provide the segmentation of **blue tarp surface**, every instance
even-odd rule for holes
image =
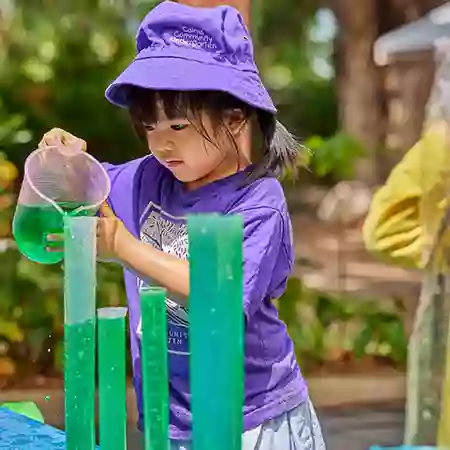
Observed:
[[[66,448],[65,441],[65,433],[60,430],[33,420],[4,408],[0,408],[0,450],[57,450]]]

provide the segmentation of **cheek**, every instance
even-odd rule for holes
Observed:
[[[193,163],[198,166],[208,165],[220,158],[221,153],[215,146],[207,141],[196,133],[194,135],[182,137],[177,143],[177,146],[183,156],[183,160]]]
[[[146,137],[148,149],[153,152],[157,152],[158,148],[158,141],[157,136],[156,138],[154,134],[150,134],[148,133]]]
[[[190,165],[194,166],[200,171],[204,172],[208,172],[214,170],[222,161],[224,157],[221,151],[209,143],[205,146],[203,142],[201,145],[193,149],[189,156]]]

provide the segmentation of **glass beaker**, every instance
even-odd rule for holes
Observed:
[[[63,235],[63,215],[80,216],[94,216],[103,202],[107,199],[110,191],[110,182],[108,174],[101,164],[94,157],[77,147],[61,146],[44,147],[29,154],[24,167],[24,177],[19,195],[13,222],[13,235],[21,253],[33,261],[45,264],[53,264],[61,261],[63,257],[62,243],[47,239],[49,235]],[[48,250],[53,247],[52,251]]]

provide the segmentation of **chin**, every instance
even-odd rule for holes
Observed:
[[[192,183],[198,180],[198,177],[192,176],[175,171],[171,170],[172,173],[175,178],[179,181],[183,183]]]

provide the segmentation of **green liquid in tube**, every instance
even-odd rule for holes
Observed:
[[[98,311],[98,372],[100,405],[99,410],[100,425],[99,430],[101,448],[108,450],[126,450],[126,426],[127,422],[126,411],[126,343],[125,308],[103,308]],[[121,314],[113,312],[116,310],[122,310]]]
[[[93,418],[95,414],[95,329],[95,318],[80,323],[66,324],[64,328],[65,344],[64,354],[65,365],[64,369],[65,379],[65,390],[71,394],[65,396],[66,422],[66,430],[71,430],[67,435],[67,450],[90,450],[94,448],[95,440],[95,431]]]

